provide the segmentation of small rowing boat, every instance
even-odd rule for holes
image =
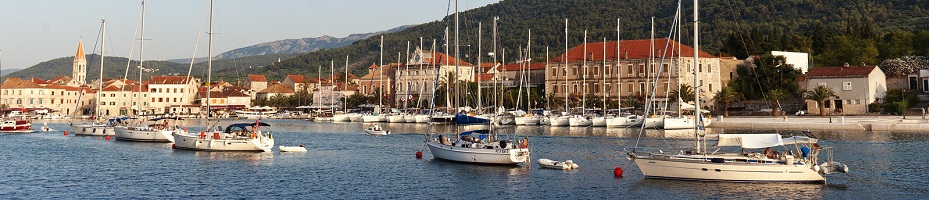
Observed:
[[[579,168],[579,166],[571,160],[567,160],[563,162],[559,161],[555,161],[548,159],[539,159],[538,162],[541,166],[545,168],[558,169],[568,170],[577,169]]]
[[[279,146],[279,151],[282,152],[305,152],[307,151],[304,146],[305,145],[295,146],[285,146],[281,145],[283,146]]]

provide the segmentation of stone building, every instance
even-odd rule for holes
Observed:
[[[819,86],[825,86],[832,90],[837,96],[826,101],[824,107],[827,114],[863,114],[868,112],[868,104],[876,102],[880,103],[884,97],[887,90],[886,77],[882,70],[876,66],[846,66],[837,67],[820,67],[812,69],[806,74],[806,90],[809,91],[814,89]],[[809,114],[820,115],[818,105],[815,101],[810,100],[806,100],[807,107]]]

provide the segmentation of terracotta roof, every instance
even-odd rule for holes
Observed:
[[[510,64],[505,64],[497,69],[500,71],[518,71],[522,69],[520,68],[525,68],[525,66],[520,66],[523,64],[517,63],[514,63]],[[546,68],[545,63],[530,63],[529,66],[529,70],[543,70]]]
[[[349,79],[358,79],[359,77],[353,74],[349,73],[348,75]]]
[[[355,85],[347,84],[344,82],[337,82],[334,84],[337,86],[333,89],[336,91],[356,91],[358,90],[356,86]]]
[[[66,83],[73,79],[69,78],[71,77],[63,76],[58,76],[58,77],[48,80],[49,83],[57,83],[55,82],[62,83]]]
[[[186,84],[189,77],[185,76],[153,76],[152,75],[150,84]]]
[[[814,68],[807,72],[806,77],[807,79],[818,78],[828,78],[851,77],[865,77],[869,75],[877,66],[859,66],[857,67],[854,66],[850,67],[820,67]]]
[[[258,92],[259,93],[295,93],[293,89],[290,86],[283,84],[275,82],[263,90]]]
[[[376,64],[372,63],[373,64],[369,66],[368,69],[377,69],[378,67]]]
[[[436,52],[423,51],[424,54],[430,54],[430,56],[424,58],[427,64],[432,65],[447,65],[455,65],[455,61],[458,60],[448,55],[442,53]],[[459,61],[459,65],[462,66],[473,66],[472,64],[464,61]]]
[[[304,80],[304,76],[300,75],[296,75],[290,74],[292,75],[288,75],[288,79],[289,77],[293,82],[298,83],[305,83]]]
[[[488,81],[493,80],[494,74],[484,73],[478,75],[480,76],[479,79],[481,81]],[[477,75],[479,74],[475,74],[475,77],[479,76]]]
[[[649,57],[650,39],[643,39],[639,40],[624,40],[620,43],[622,55],[622,59],[640,59]],[[604,51],[602,50],[606,44],[606,60],[616,60],[617,56],[617,41],[609,41],[605,43],[603,42],[587,43],[588,61],[603,61]],[[664,38],[654,40],[655,48],[655,56],[660,58],[662,53],[666,53],[664,57],[677,57],[677,51],[664,51],[666,43],[670,42],[668,49],[681,43]],[[569,62],[581,62],[584,58],[584,45],[582,44],[569,50],[567,54]],[[681,45],[681,54],[685,57],[693,57],[694,50],[691,46]],[[549,60],[552,62],[561,62],[566,54],[561,54]],[[705,52],[700,52],[700,58],[717,58]]]
[[[49,81],[43,80],[39,78],[31,78],[31,80],[33,83],[40,84],[49,84]]]
[[[41,86],[31,81],[26,81],[19,78],[14,77],[10,77],[12,78],[9,78],[0,85],[0,88],[7,89],[11,89],[30,88],[42,88]]]
[[[79,43],[76,54],[75,55],[75,60],[86,60],[84,51],[83,47],[82,38],[79,42]]]
[[[267,80],[265,76],[260,74],[248,74],[247,76],[248,80],[255,82],[267,82]]]

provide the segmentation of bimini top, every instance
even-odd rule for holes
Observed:
[[[795,136],[787,138],[783,138],[778,134],[718,134],[719,139],[717,145],[718,146],[738,146],[744,148],[763,148],[788,145],[793,144],[810,144],[817,143],[817,139],[804,136]]]
[[[262,122],[259,122],[255,123],[238,123],[229,125],[225,130],[226,133],[232,132],[234,128],[244,129],[247,127],[255,126],[256,124],[263,127],[270,127],[271,125],[267,123]]]

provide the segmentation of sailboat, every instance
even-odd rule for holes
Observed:
[[[25,116],[20,116],[20,119],[10,119],[4,118],[0,119],[0,133],[27,133],[34,132],[31,121]],[[0,71],[2,71],[2,64],[0,64]]]
[[[360,115],[356,113],[348,113],[347,104],[347,98],[342,100],[343,103],[342,108],[343,109],[342,113],[338,113],[334,114],[332,118],[334,122],[347,122],[351,121],[351,118],[356,117],[360,117]],[[346,56],[345,64],[344,69],[345,69],[345,73],[343,81],[344,87],[347,88],[349,80],[348,67],[349,69],[349,58],[350,57]],[[334,84],[334,88],[336,87]]]
[[[95,121],[89,124],[84,123],[80,124],[71,124],[71,131],[77,135],[96,136],[113,135],[115,134],[114,127],[114,123],[117,123],[116,119],[105,120],[101,120],[100,108],[99,103],[94,103],[95,112],[94,113],[94,119]],[[100,69],[100,73],[97,92],[95,93],[96,97],[95,96],[96,101],[100,101],[100,94],[102,90],[103,80],[102,80],[104,64],[104,57],[106,25],[104,18],[101,24],[101,40]],[[76,56],[80,57],[84,57],[82,43],[81,43]]]
[[[621,47],[622,41],[620,35],[620,20],[621,19],[617,18],[617,25],[616,58],[615,65],[617,66],[617,70],[615,72],[617,79],[617,97],[618,107],[617,116],[606,120],[606,127],[615,127],[624,128],[632,126],[640,123],[645,119],[641,117],[633,114],[625,116],[623,115],[622,106],[622,91],[621,82],[622,73],[621,60],[622,54]]]
[[[583,60],[581,65],[582,77],[581,88],[582,97],[580,110],[580,114],[575,114],[573,117],[569,118],[569,125],[572,127],[582,127],[591,126],[592,122],[586,115],[586,95],[588,92],[587,86],[588,84],[586,78],[589,74],[587,63],[587,29],[584,33],[583,48]]]
[[[155,118],[148,120],[153,123],[147,124],[140,124],[137,126],[122,126],[114,127],[114,134],[117,140],[128,141],[151,142],[161,142],[170,143],[174,142],[174,134],[183,134],[188,133],[184,130],[177,126],[169,126],[168,120],[179,120],[175,118]],[[143,0],[142,4],[141,13],[142,34],[144,37],[144,18],[145,4]],[[143,70],[141,63],[143,51],[140,51],[140,69],[139,73],[141,74]],[[140,40],[140,44],[144,44],[144,40]]]
[[[602,104],[603,108],[602,109],[602,114],[600,117],[596,117],[592,119],[592,127],[607,127],[607,119],[612,118],[607,112],[607,100],[606,102],[608,92],[606,86],[606,73],[599,73],[602,78],[602,82],[600,84],[603,90],[603,99]],[[602,63],[600,68],[603,72],[607,71],[606,60],[606,38],[603,38],[602,48],[603,47],[602,54],[603,52]],[[599,72],[594,72],[597,73]]]
[[[452,139],[441,135],[437,138],[433,138],[425,141],[426,145],[434,157],[438,159],[460,162],[480,164],[514,165],[527,161],[530,153],[528,142],[528,138],[515,142],[511,140],[497,140],[497,134],[490,130],[473,130],[464,132],[458,133],[456,138]],[[456,0],[456,7],[455,18],[456,24],[455,49],[456,58],[459,53],[458,36],[459,17],[458,4]],[[455,64],[457,68],[460,61],[456,59]]]
[[[257,120],[253,123],[239,123],[228,125],[224,131],[214,123],[206,125],[208,131],[203,131],[198,134],[174,134],[175,149],[214,151],[256,151],[271,152],[274,145],[274,141],[272,132],[260,129],[260,127],[270,127],[270,124],[264,123]],[[207,83],[211,82],[212,56],[212,32],[213,1],[210,1],[209,45],[208,50],[208,58]],[[210,115],[207,115],[207,123],[210,123]],[[207,100],[211,96],[207,91]],[[206,108],[210,107],[208,100]]]
[[[569,100],[568,83],[567,85],[568,80],[567,75],[569,70],[568,69],[567,55],[568,49],[568,19],[565,19],[565,53],[561,60],[565,67],[563,72],[564,74],[564,78],[565,82],[564,86],[565,100],[565,105],[563,113],[559,116],[553,116],[549,117],[549,122],[550,126],[554,127],[563,126],[570,126],[570,120],[571,116],[569,114],[570,110],[569,109]]]
[[[526,51],[526,55],[521,57],[519,64],[525,68],[521,67],[522,75],[521,80],[526,80],[526,109],[531,112],[531,102],[532,102],[530,93],[531,77],[530,65],[531,63],[531,28],[529,31]],[[540,118],[530,113],[519,113],[515,119],[516,125],[540,125]]]
[[[384,122],[388,122],[388,116],[381,113],[382,109],[383,101],[382,99],[384,90],[383,75],[384,66],[383,63],[383,45],[384,37],[385,36],[381,35],[380,44],[380,62],[378,68],[380,74],[378,77],[378,81],[381,86],[377,88],[381,91],[378,95],[379,103],[374,107],[374,111],[370,114],[363,115],[362,118],[364,123]]]
[[[665,153],[660,151],[656,153],[640,152],[636,150],[628,153],[628,158],[632,159],[646,178],[711,181],[756,182],[786,182],[825,183],[826,179],[823,175],[838,172],[848,172],[848,166],[832,160],[831,148],[819,145],[814,135],[808,132],[804,132],[805,136],[796,136],[785,138],[778,134],[720,134],[715,136],[707,135],[701,131],[699,124],[694,124],[693,131],[694,146],[693,150]],[[698,1],[694,1],[694,65],[699,64],[699,27]],[[694,105],[696,112],[700,113],[699,76],[699,70],[693,70],[695,86]],[[822,153],[827,153],[829,160],[821,164],[817,164],[818,158]],[[707,147],[707,140],[712,138],[717,140],[716,147]],[[733,153],[720,153],[724,148],[739,149]],[[783,148],[785,153],[779,153],[771,148]]]

